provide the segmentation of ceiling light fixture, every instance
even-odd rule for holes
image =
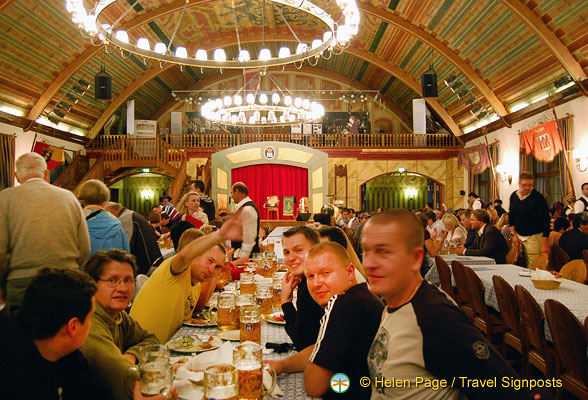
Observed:
[[[242,127],[265,127],[284,126],[319,121],[324,115],[325,111],[323,106],[316,101],[295,96],[289,91],[281,86],[268,70],[264,75],[261,71],[248,81],[235,94],[229,94],[209,100],[201,106],[201,115],[212,123]],[[271,90],[261,90],[261,81],[264,77],[272,82],[275,89]],[[259,78],[256,90],[246,89],[255,77]]]
[[[133,9],[134,4],[119,16],[112,25],[102,23],[102,14],[116,15],[118,7],[109,7],[118,1],[120,6],[126,2],[118,0],[99,0],[93,10],[85,10],[83,0],[66,0],[66,9],[72,15],[72,20],[80,29],[83,36],[90,39],[95,46],[114,44],[126,58],[130,52],[146,59],[159,61],[161,66],[167,62],[185,66],[192,66],[204,68],[239,69],[244,68],[264,68],[295,63],[302,65],[302,61],[319,58],[322,53],[325,58],[331,58],[331,53],[339,54],[350,45],[350,41],[359,31],[360,14],[355,0],[335,0],[342,12],[341,24],[337,22],[323,9],[307,0],[267,0],[277,6],[283,6],[309,15],[321,21],[327,29],[320,38],[313,40],[310,46],[300,41],[282,12],[281,7],[275,7],[298,43],[294,55],[288,47],[282,47],[277,55],[272,55],[269,49],[263,48],[256,59],[252,59],[247,50],[241,49],[236,15],[233,8],[239,48],[239,55],[233,59],[228,59],[223,49],[214,49],[214,56],[210,57],[205,49],[200,49],[188,51],[185,47],[174,43],[175,35],[189,4],[187,0],[175,25],[174,31],[168,44],[154,43],[152,48],[147,38],[138,38],[137,43],[133,44],[127,32],[117,29],[118,25]],[[171,51],[175,46],[175,52]]]

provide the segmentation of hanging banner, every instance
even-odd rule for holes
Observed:
[[[470,147],[461,149],[458,156],[458,165],[463,165],[466,169],[470,170],[474,174],[479,174],[483,172],[490,164],[487,148],[484,144],[474,146]]]
[[[36,142],[33,151],[39,154],[44,158],[47,163],[47,169],[54,170],[58,165],[62,164],[65,160],[64,152],[62,148],[55,147],[45,143],[40,142]]]
[[[524,150],[525,154],[532,153],[535,158],[539,161],[546,162],[552,162],[556,155],[562,150],[563,146],[557,127],[556,122],[553,120],[521,133],[521,150]]]

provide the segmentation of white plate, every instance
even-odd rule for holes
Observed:
[[[224,340],[233,341],[239,341],[240,339],[240,330],[229,330],[225,331],[220,331],[217,336]]]
[[[207,351],[215,349],[219,347],[223,343],[220,337],[216,336],[206,335],[186,335],[181,338],[188,336],[196,336],[200,338],[204,342],[202,345],[189,347],[179,347],[172,343],[177,340],[182,338],[172,339],[165,344],[171,350],[181,353],[194,353]],[[208,341],[209,337],[211,339]],[[210,344],[210,346],[207,345]]]
[[[531,277],[532,274],[531,271],[520,271],[519,274],[519,276],[526,277]]]
[[[208,320],[198,319],[192,318],[192,319],[184,321],[182,325],[193,327],[213,327],[218,326],[216,322],[212,320]],[[199,322],[194,322],[194,321],[198,321]]]
[[[262,318],[269,323],[279,325],[285,325],[286,323],[284,319],[284,321],[280,321],[273,319],[277,316],[279,316],[283,317],[283,314],[271,314],[270,316]]]

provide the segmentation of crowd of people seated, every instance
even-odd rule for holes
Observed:
[[[251,251],[259,251],[272,228],[261,226],[256,206],[251,202],[246,185],[238,181],[231,188],[240,208],[232,215],[219,216],[203,190],[203,183],[196,181],[175,207],[170,196],[162,196],[162,205],[154,207],[149,219],[110,200],[105,184],[91,179],[82,185],[75,199],[71,193],[51,186],[42,179],[46,168],[44,158],[28,152],[15,163],[21,186],[0,192],[0,268],[5,307],[0,314],[0,375],[7,383],[8,398],[25,399],[87,398],[142,399],[136,368],[139,347],[168,341],[183,323],[207,303],[215,289],[223,289],[219,277],[224,264],[232,259],[232,277],[237,280]],[[308,396],[325,398],[374,399],[412,398],[529,399],[540,395],[524,388],[469,386],[459,379],[454,385],[416,385],[417,380],[450,381],[458,377],[481,380],[519,375],[447,295],[423,279],[435,256],[444,251],[494,258],[501,265],[511,245],[526,249],[525,263],[549,249],[549,239],[573,257],[582,257],[582,250],[588,249],[588,213],[575,209],[564,217],[564,210],[555,210],[550,228],[550,213],[544,198],[534,190],[532,176],[521,174],[520,189],[511,196],[510,214],[495,200],[490,214],[476,195],[469,194],[476,209],[378,210],[375,214],[343,207],[337,215],[332,207],[325,207],[306,224],[285,229],[282,239],[284,262],[288,272],[283,276],[281,298],[286,330],[297,352],[279,360],[268,361],[279,374],[302,372]],[[21,229],[28,215],[14,211],[15,196],[39,208],[52,199],[60,199],[68,209],[63,218],[57,213],[53,215],[54,230]],[[338,394],[330,390],[330,379],[336,373],[346,373],[352,385],[346,393]],[[169,235],[174,242],[175,254],[164,261],[156,241]],[[358,385],[363,376],[374,381],[402,377],[409,385]],[[137,293],[135,289],[138,273],[150,275]],[[153,399],[158,400],[177,398],[177,392],[172,390]],[[59,251],[62,259],[46,252]]]

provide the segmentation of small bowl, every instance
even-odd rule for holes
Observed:
[[[557,289],[561,286],[561,281],[555,280],[539,280],[531,279],[532,282],[535,287],[536,288],[542,290],[552,290]]]

